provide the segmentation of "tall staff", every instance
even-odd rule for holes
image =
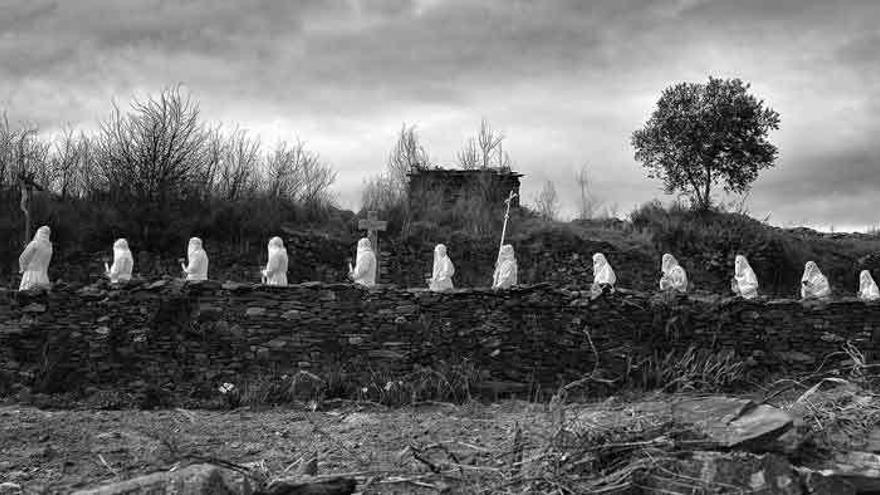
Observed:
[[[509,214],[512,200],[518,196],[513,190],[511,190],[508,197],[505,201],[506,205],[506,210],[499,249],[499,257],[504,244],[504,240],[506,233],[507,224],[509,219]]]

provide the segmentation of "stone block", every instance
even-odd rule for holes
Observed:
[[[42,313],[46,312],[47,307],[43,304],[35,303],[31,303],[21,309],[25,313]]]
[[[247,317],[252,317],[263,316],[266,312],[266,308],[262,307],[248,307],[245,313]]]

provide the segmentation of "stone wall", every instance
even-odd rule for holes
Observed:
[[[619,382],[672,352],[682,352],[691,347],[736,353],[756,376],[814,370],[821,364],[832,366],[849,358],[841,349],[848,342],[860,350],[869,362],[876,362],[880,348],[880,305],[848,299],[808,303],[790,300],[713,299],[620,291],[591,299],[587,292],[540,285],[499,292],[481,289],[434,293],[421,290],[380,289],[366,290],[344,284],[306,283],[283,288],[209,282],[191,284],[164,280],[113,288],[103,286],[57,287],[50,293],[0,292],[0,395],[27,389],[42,393],[87,396],[101,390],[115,390],[138,395],[161,391],[179,404],[217,396],[218,385],[225,382],[239,384],[269,376],[289,376],[301,370],[355,384],[410,372],[418,367],[470,362],[486,383],[518,383],[525,391],[552,390],[597,368],[602,377]]]

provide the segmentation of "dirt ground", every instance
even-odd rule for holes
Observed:
[[[562,421],[580,423],[596,428],[642,428],[653,422],[661,422],[670,414],[668,402],[658,400],[624,404],[609,402],[560,408],[515,401],[485,405],[475,403],[462,406],[434,404],[390,410],[374,405],[349,404],[327,411],[288,409],[216,411],[193,410],[127,411],[78,410],[50,411],[19,405],[0,406],[0,483],[9,482],[22,487],[26,493],[57,493],[125,479],[209,459],[231,462],[269,479],[292,474],[313,453],[317,453],[319,474],[356,473],[362,493],[436,493],[447,488],[457,493],[485,490],[503,485],[506,471],[513,463],[515,430],[520,425],[524,456],[535,455]]]

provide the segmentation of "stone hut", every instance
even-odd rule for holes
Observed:
[[[511,190],[518,195],[512,202],[512,207],[519,207],[519,201],[520,179],[523,175],[506,168],[456,169],[435,168],[415,170],[409,173],[408,199],[411,205],[424,202],[427,198],[431,198],[433,202],[441,201],[444,206],[449,207],[462,200],[482,200],[490,204],[501,205],[507,198]]]

